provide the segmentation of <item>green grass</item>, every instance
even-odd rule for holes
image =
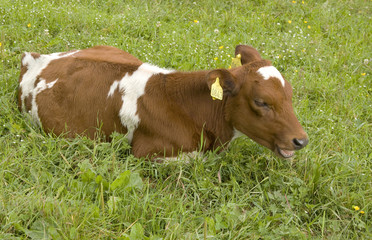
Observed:
[[[0,238],[5,239],[372,239],[372,130],[371,76],[372,72],[371,17],[372,2],[368,0],[289,1],[218,1],[214,0],[194,1],[124,1],[114,0],[46,1],[0,0]],[[300,121],[310,136],[310,144],[289,161],[276,158],[269,151],[246,138],[238,139],[229,150],[220,154],[208,153],[206,162],[199,158],[186,163],[159,164],[133,157],[123,136],[115,135],[111,143],[83,138],[67,139],[47,135],[31,123],[29,119],[18,112],[15,104],[21,53],[27,51],[46,53],[84,48],[100,44],[115,46],[131,53],[142,60],[163,67],[184,70],[210,69],[229,66],[236,44],[246,44],[254,46],[282,72],[294,87],[294,107]]]

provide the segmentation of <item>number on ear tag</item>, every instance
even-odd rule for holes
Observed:
[[[211,85],[211,95],[213,100],[217,99],[222,100],[223,98],[223,90],[220,84],[219,79],[218,77],[217,77],[215,82]]]

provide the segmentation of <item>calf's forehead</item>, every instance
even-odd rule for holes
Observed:
[[[279,71],[273,66],[266,66],[259,68],[256,72],[262,76],[264,80],[267,80],[271,78],[275,78],[279,80],[283,87],[285,87],[285,81],[283,77]]]
[[[292,88],[289,82],[287,82],[279,71],[275,67],[271,65],[260,66],[256,68],[252,68],[248,71],[249,75],[245,79],[244,90],[243,92],[245,96],[251,99],[261,99],[267,103],[275,105],[287,100],[291,101],[292,95]]]

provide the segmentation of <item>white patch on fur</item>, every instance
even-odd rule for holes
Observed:
[[[159,157],[155,158],[156,161],[161,162],[165,164],[174,164],[172,163],[181,164],[190,164],[190,162],[197,159],[201,159],[204,163],[205,162],[207,161],[207,157],[201,152],[195,151],[191,152],[183,152],[179,153],[176,157]]]
[[[233,136],[227,146],[227,148],[229,148],[234,140],[242,136],[245,136],[245,134],[244,134],[235,128],[233,129],[234,131]]]
[[[164,69],[145,63],[143,63],[137,70],[130,75],[128,73],[120,80],[119,85],[119,90],[122,95],[122,99],[123,103],[119,113],[119,115],[122,124],[128,129],[127,136],[129,143],[131,143],[135,129],[137,128],[140,122],[139,117],[137,113],[137,102],[138,98],[144,94],[146,85],[151,76],[161,73],[167,74],[173,71]],[[110,96],[111,90],[115,91],[116,87],[114,82],[110,88],[108,96]]]
[[[268,80],[270,77],[274,77],[280,80],[280,81],[284,88],[285,84],[285,81],[280,72],[273,66],[266,66],[264,67],[259,68],[257,72],[263,76],[264,80]]]
[[[40,80],[35,88],[33,89],[32,94],[32,107],[30,112],[29,112],[32,118],[32,120],[40,126],[41,126],[41,122],[38,115],[38,107],[36,101],[36,96],[40,93],[46,89],[52,88],[57,81],[58,79],[55,80],[55,81],[48,83],[46,83],[46,80],[40,78]]]
[[[178,155],[179,156],[173,157],[157,158],[158,161],[164,161],[162,162],[166,164],[175,163],[180,163],[189,164],[190,162],[190,160],[201,159],[204,163],[207,159],[202,152],[194,151],[192,152],[183,152]]]
[[[114,81],[112,85],[111,84],[110,89],[108,93],[107,98],[112,97],[116,89],[118,88],[120,81],[116,80],[118,81]]]
[[[64,55],[60,55],[63,53],[55,53],[47,55],[41,55],[35,59],[30,53],[26,53],[22,61],[22,65],[27,67],[27,71],[22,77],[22,79],[20,83],[20,87],[22,91],[21,99],[22,105],[23,110],[24,108],[24,99],[35,92],[35,82],[38,77],[44,69],[48,66],[51,61],[61,58],[67,57],[73,55],[79,51],[75,51]],[[35,98],[37,96],[32,95],[32,98]]]
[[[240,136],[245,136],[243,133],[238,130],[234,128],[234,133],[232,138],[230,142],[236,139],[237,138],[242,137]]]

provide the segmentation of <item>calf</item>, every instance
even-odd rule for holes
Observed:
[[[292,87],[269,61],[263,60],[257,50],[248,46],[240,45],[236,47],[235,54],[240,54],[242,66],[232,68],[190,72],[181,72],[164,69],[142,62],[130,54],[116,48],[105,46],[99,46],[87,49],[46,55],[35,53],[25,53],[22,57],[18,102],[19,109],[29,113],[34,121],[46,131],[59,135],[63,133],[69,137],[84,135],[94,139],[99,129],[106,136],[110,136],[114,131],[126,134],[135,157],[175,156],[180,152],[190,152],[200,149],[204,151],[223,146],[240,134],[244,134],[284,158],[292,157],[295,151],[307,145],[309,139],[295,116],[292,106]],[[221,90],[218,101],[211,97],[211,87],[213,92]]]

